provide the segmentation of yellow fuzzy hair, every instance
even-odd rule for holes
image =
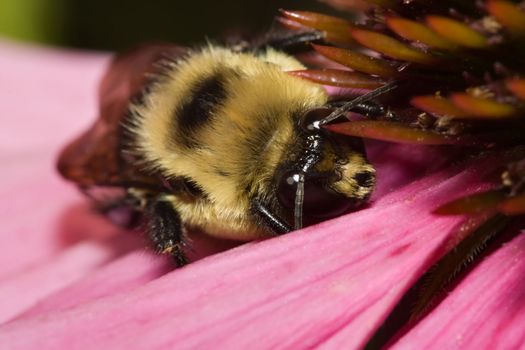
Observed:
[[[171,201],[186,225],[198,227],[213,235],[239,239],[252,239],[270,233],[249,218],[250,196],[265,196],[277,166],[286,155],[288,146],[294,142],[296,137],[294,130],[297,116],[309,109],[325,105],[327,101],[327,95],[321,87],[288,75],[285,71],[305,68],[294,57],[272,50],[258,56],[247,53],[237,53],[223,47],[209,46],[172,65],[173,69],[165,73],[167,77],[154,85],[142,104],[131,106],[134,117],[132,130],[136,136],[136,148],[151,166],[156,168],[169,178],[185,177],[194,182],[206,195],[206,200],[192,202],[180,197],[170,195],[166,198]],[[177,113],[185,102],[194,97],[191,86],[219,72],[235,73],[226,75],[225,88],[229,95],[218,108],[210,120],[192,136],[200,147],[188,147],[177,138]]]

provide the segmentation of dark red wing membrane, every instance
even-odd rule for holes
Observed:
[[[67,146],[60,154],[57,166],[61,175],[82,187],[97,186],[156,186],[158,181],[143,173],[130,160],[131,156],[122,153],[125,136],[123,125],[127,116],[130,102],[134,99],[139,98],[144,88],[150,81],[152,77],[162,69],[161,61],[167,59],[173,60],[185,54],[187,49],[170,44],[155,44],[141,46],[117,55],[111,63],[101,82],[99,89],[100,115],[93,126]]]

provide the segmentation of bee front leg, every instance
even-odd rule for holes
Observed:
[[[277,235],[288,233],[292,231],[292,228],[282,219],[275,214],[270,211],[264,204],[257,200],[252,201],[252,212],[261,219],[263,223]]]
[[[312,43],[319,44],[324,43],[324,35],[322,32],[313,30],[301,32],[277,30],[274,29],[269,31],[266,35],[257,38],[251,41],[247,41],[235,42],[230,45],[232,49],[237,52],[257,52],[264,51],[270,47],[284,52],[290,54],[295,54],[303,52],[310,51]]]
[[[364,102],[358,103],[349,110],[353,112],[358,113],[371,119],[376,119],[380,117],[383,117],[387,115],[387,109],[382,105],[374,101],[366,101]],[[328,103],[328,106],[332,108],[337,108],[342,106],[349,101],[347,100],[339,101],[335,100]]]
[[[156,197],[149,202],[146,207],[146,220],[148,228],[148,234],[156,252],[162,254],[170,254],[179,268],[189,263],[184,253],[184,245],[185,247],[183,228],[182,222],[179,214],[170,202],[162,198]]]
[[[291,32],[284,35],[268,35],[264,41],[264,42],[259,44],[259,47],[271,47],[275,49],[283,51],[290,54],[294,54],[311,50],[311,43],[319,44],[324,43],[324,36],[322,32],[316,31],[306,31],[304,32]]]

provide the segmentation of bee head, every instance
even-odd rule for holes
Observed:
[[[375,169],[367,162],[362,139],[336,135],[320,127],[319,122],[331,113],[332,109],[324,108],[318,108],[309,111],[300,118],[297,127],[300,142],[299,151],[282,165],[278,178],[277,197],[281,205],[286,209],[294,211],[294,225],[296,229],[302,227],[303,215],[314,221],[335,217],[345,212],[356,208],[368,199],[373,190],[375,183]]]

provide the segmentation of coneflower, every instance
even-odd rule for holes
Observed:
[[[4,124],[2,159],[9,163],[0,186],[6,199],[0,212],[5,234],[1,236],[0,348],[15,349],[102,349],[351,349],[362,348],[439,349],[459,348],[486,349],[523,347],[525,340],[525,238],[523,234],[525,150],[522,134],[525,94],[525,12],[523,4],[506,1],[470,1],[324,0],[353,14],[339,18],[309,12],[282,11],[280,21],[291,29],[322,31],[326,43],[313,45],[315,68],[290,73],[328,86],[334,96],[358,96],[378,88],[387,91],[372,102],[381,113],[348,113],[348,122],[327,125],[332,131],[367,138],[367,153],[378,172],[378,187],[368,208],[281,237],[248,244],[171,271],[163,259],[146,252],[142,243],[131,240],[87,211],[83,199],[53,174],[50,166],[59,148],[79,122],[88,123],[95,107],[73,97],[89,95],[85,81],[94,83],[107,57],[89,57],[0,45],[0,68],[5,92],[15,97],[6,102],[4,114],[16,116]],[[39,63],[38,74],[21,68],[20,62]],[[57,86],[57,90],[33,88],[36,77],[42,86]],[[47,134],[40,133],[51,123],[55,128]],[[28,100],[43,101],[37,105],[20,104]],[[20,135],[30,135],[23,143]]]
[[[449,153],[451,157],[485,157],[489,151],[507,155],[500,161],[489,162],[485,165],[499,181],[488,189],[457,199],[433,209],[436,215],[467,215],[456,235],[455,242],[449,245],[443,257],[413,286],[370,342],[369,346],[383,345],[402,327],[408,329],[442,297],[443,290],[474,262],[477,256],[513,237],[502,234],[510,223],[519,219],[525,212],[525,153],[523,132],[525,111],[525,4],[502,0],[472,1],[407,1],[385,0],[372,1],[328,0],[332,5],[350,11],[352,20],[303,11],[281,11],[280,23],[291,29],[306,31],[314,30],[323,34],[324,40],[332,45],[311,45],[318,54],[344,67],[299,70],[291,74],[325,85],[350,89],[357,96],[371,90],[388,88],[376,100],[382,104],[381,114],[372,119],[366,112],[349,114],[351,121],[325,126],[331,130],[342,134],[405,144],[442,145],[462,151]]]

